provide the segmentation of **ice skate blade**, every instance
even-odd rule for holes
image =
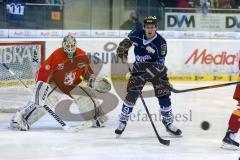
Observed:
[[[223,142],[222,146],[220,147],[223,149],[235,151],[239,150],[239,147],[225,143]]]
[[[184,136],[180,135],[176,135],[172,133],[167,131],[167,133],[171,136],[175,138],[182,138]]]

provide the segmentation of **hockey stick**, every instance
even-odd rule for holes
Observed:
[[[148,109],[144,99],[142,95],[142,91],[141,90],[137,90],[139,91],[140,98],[146,111],[149,118],[152,126],[157,137],[160,143],[164,145],[169,146],[170,144],[170,140],[166,140],[160,137],[155,126],[150,113]],[[128,69],[131,75],[131,72],[130,65],[126,62],[128,66]],[[127,59],[125,58],[124,58],[125,60]]]
[[[209,89],[223,87],[233,85],[240,84],[240,81],[236,81],[238,82],[232,82],[220,84],[214,85],[212,85],[200,87],[187,89],[179,90],[172,87],[171,86],[171,91],[174,93],[182,93],[186,92],[195,91]]]
[[[43,106],[46,111],[60,124],[65,131],[70,132],[77,132],[85,128],[91,127],[90,126],[92,125],[92,123],[90,124],[89,122],[89,126],[85,123],[87,123],[87,120],[86,122],[81,124],[82,125],[74,126],[69,126],[55,113],[51,108],[46,105]]]
[[[83,87],[79,86],[80,89],[90,98],[94,105],[94,118],[93,116],[94,120],[97,120],[97,118],[99,114],[99,112],[101,111],[97,110],[97,106],[95,101],[92,97]]]
[[[46,105],[44,105],[43,108],[58,122],[62,127],[65,131],[70,132],[78,132],[78,131],[83,129],[86,128],[90,127],[90,122],[88,123],[87,121],[78,126],[69,126],[54,112],[51,108]],[[7,71],[13,75],[15,79],[19,80],[24,87],[28,89],[31,94],[32,94],[32,92],[28,86],[17,76],[16,75],[5,63],[1,63],[1,64]],[[92,126],[92,121],[91,124]],[[49,94],[48,95],[49,97]]]

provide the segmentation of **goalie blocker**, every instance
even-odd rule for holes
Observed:
[[[19,110],[14,116],[10,124],[11,128],[16,128],[20,130],[28,130],[31,125],[43,116],[47,112],[41,107],[46,104],[53,108],[60,99],[60,97],[65,96],[69,98],[73,98],[70,93],[71,91],[81,83],[83,79],[90,81],[89,86],[94,87],[101,92],[106,92],[110,90],[111,86],[109,82],[105,79],[100,79],[96,80],[91,78],[95,76],[91,67],[89,60],[85,52],[79,48],[76,47],[76,42],[75,38],[70,35],[64,37],[63,44],[62,48],[59,48],[53,52],[45,62],[41,66],[38,72],[36,80],[37,82],[34,92],[33,99],[29,101],[22,107]],[[93,121],[99,126],[101,125],[97,118]],[[94,105],[92,108],[94,109]]]

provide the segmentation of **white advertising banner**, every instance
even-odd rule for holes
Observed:
[[[228,40],[188,39],[189,40],[181,39],[167,39],[168,53],[166,59],[166,64],[168,68],[168,73],[173,75],[178,74],[216,74],[216,75],[220,74],[229,75],[234,74],[238,74],[238,64],[240,56],[240,40]],[[116,75],[121,74],[123,70],[128,69],[118,65],[122,61],[116,57],[116,50],[118,45],[122,38],[77,38],[77,42],[78,46],[87,52],[88,54],[93,56],[92,58],[93,64],[99,75],[103,76]],[[47,39],[46,42],[45,57],[47,58],[53,51],[61,46],[62,38],[53,39]],[[134,61],[133,47],[130,48],[129,55],[129,61],[130,63]],[[43,39],[31,38],[31,41],[41,41],[45,39]],[[15,38],[10,41],[22,41],[22,39]],[[6,39],[2,38],[0,41],[9,41],[10,39]],[[24,39],[27,41],[28,39]]]
[[[119,37],[119,30],[91,30],[91,37],[101,38],[106,37]]]
[[[63,37],[62,32],[64,31],[60,30],[35,30],[37,33],[37,37],[44,38],[58,38]]]
[[[176,74],[227,74],[227,75],[239,73],[238,68],[238,64],[240,56],[240,49],[239,45],[240,41],[215,40],[168,40],[168,53],[166,63],[168,67],[170,72]]]
[[[61,38],[69,34],[71,34],[77,38],[124,38],[129,34],[130,30],[27,30],[21,29],[15,30],[9,29],[0,29],[0,37],[3,38],[8,38],[6,37],[13,38]],[[240,32],[228,31],[229,32],[217,31],[195,31],[190,29],[186,30],[184,28],[176,28],[172,27],[174,28],[167,28],[170,30],[162,31],[158,31],[164,38],[169,39],[240,39]]]
[[[166,13],[165,14],[165,30],[176,30],[191,31],[189,30],[196,31],[218,31],[233,32],[240,31],[240,27],[239,23],[240,19],[240,15],[238,14],[227,14],[213,13],[209,14],[195,13],[186,13],[172,12],[168,12]]]
[[[78,38],[79,37],[86,37],[86,38],[91,36],[91,31],[89,30],[63,30],[63,36],[65,36],[69,34],[73,35],[73,36]]]
[[[0,37],[3,38],[7,38],[8,36],[8,30],[6,29],[1,29],[0,32]]]
[[[19,38],[34,37],[39,37],[38,34],[38,30],[30,30],[16,29],[12,30],[14,29],[10,29],[8,32],[10,38]]]

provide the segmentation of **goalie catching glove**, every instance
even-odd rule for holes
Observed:
[[[101,93],[105,93],[110,91],[111,89],[111,85],[109,81],[107,79],[103,78],[97,78],[97,79],[92,77],[92,78],[89,79],[88,84],[89,87],[92,88]]]
[[[128,39],[124,39],[124,40],[120,42],[118,47],[117,50],[117,56],[121,58],[127,58],[128,54],[128,51],[129,49],[132,45],[132,41],[131,41]]]

